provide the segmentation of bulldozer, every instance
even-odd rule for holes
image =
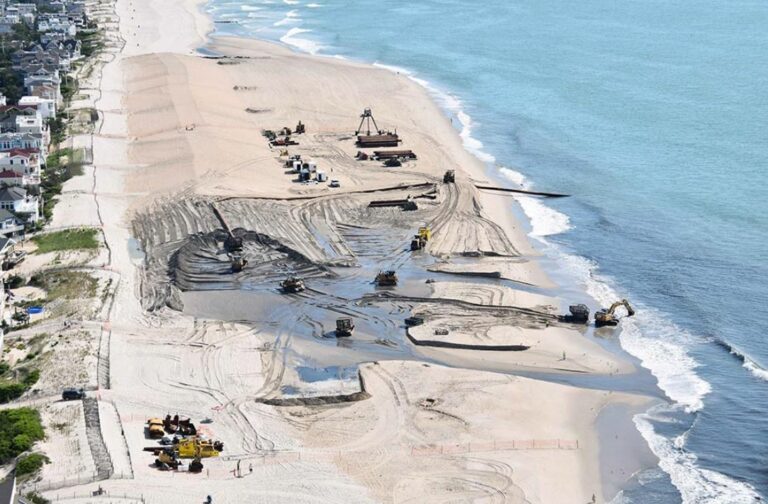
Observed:
[[[390,270],[388,271],[379,272],[376,277],[375,280],[378,286],[397,286],[398,280],[395,270]]]
[[[431,232],[430,228],[424,226],[419,228],[418,232],[413,238],[411,242],[411,251],[423,250],[431,237]]]
[[[305,284],[302,278],[295,277],[290,277],[280,283],[282,290],[286,293],[296,293],[301,292],[305,290]]]
[[[443,178],[443,182],[446,183],[455,183],[455,171],[453,170],[450,170],[446,171]]]
[[[295,129],[295,133],[298,134],[304,134],[306,131],[306,126],[300,121],[299,121]]]
[[[155,466],[160,470],[176,470],[180,467],[181,463],[176,456],[174,451],[170,447],[161,451],[157,456],[155,460]]]
[[[626,299],[623,299],[614,303],[607,309],[601,309],[595,313],[595,327],[612,326],[617,326],[619,321],[615,314],[616,309],[623,306],[627,311],[627,316],[630,317],[636,314],[634,310]]]
[[[355,328],[354,321],[348,317],[346,317],[337,319],[336,324],[336,337],[347,337],[351,336]]]
[[[248,263],[247,259],[244,258],[241,252],[232,252],[228,254],[230,260],[231,268],[233,273],[237,273],[241,272]]]

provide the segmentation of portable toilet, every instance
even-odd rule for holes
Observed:
[[[308,169],[304,168],[302,168],[300,172],[300,180],[302,181],[306,181],[310,180],[310,173]]]
[[[327,181],[327,174],[323,171],[318,170],[316,175],[318,183],[319,182],[323,182]]]
[[[317,171],[317,167],[315,162],[311,161],[308,164],[309,171],[312,173],[314,173]]]
[[[302,164],[300,160],[294,160],[293,163],[293,168],[294,172],[299,173],[301,169],[301,166]]]

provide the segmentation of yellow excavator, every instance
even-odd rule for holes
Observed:
[[[618,308],[623,306],[627,311],[627,317],[631,317],[635,314],[634,310],[626,299],[623,299],[614,303],[607,309],[601,309],[595,313],[595,327],[612,326],[617,326],[619,321],[615,314],[615,312]]]

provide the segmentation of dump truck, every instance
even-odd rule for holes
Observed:
[[[147,420],[147,433],[150,438],[162,438],[165,434],[163,420],[159,418],[151,418]]]
[[[387,271],[379,272],[376,277],[375,280],[378,286],[394,286],[398,284],[398,279],[395,270],[389,270]]]
[[[455,171],[453,170],[449,170],[445,172],[443,180],[444,183],[455,183]]]
[[[290,277],[281,282],[280,285],[283,291],[287,293],[296,293],[301,292],[305,290],[305,284],[302,278],[295,277]]]
[[[595,326],[599,328],[605,326],[617,326],[619,321],[615,314],[616,309],[623,306],[627,311],[627,317],[631,317],[635,314],[634,310],[626,299],[623,299],[612,304],[610,308],[600,310],[595,313]]]
[[[351,336],[353,332],[355,327],[354,323],[352,319],[347,317],[337,319],[336,324],[336,337],[347,337]]]

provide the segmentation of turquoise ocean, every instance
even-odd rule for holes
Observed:
[[[517,200],[529,221],[529,234],[562,280],[593,298],[592,307],[626,296],[640,308],[638,316],[623,322],[619,342],[653,376],[667,402],[633,418],[637,428],[660,461],[659,467],[643,472],[613,501],[617,503],[752,503],[768,495],[768,437],[768,314],[768,45],[768,2],[733,0],[587,0],[583,2],[519,0],[460,1],[456,0],[315,0],[211,0],[206,8],[221,35],[237,35],[281,42],[298,51],[368,62],[405,74],[427,88],[458,129],[466,147],[488,164],[489,172],[505,183],[574,195],[554,202],[523,198]]]

